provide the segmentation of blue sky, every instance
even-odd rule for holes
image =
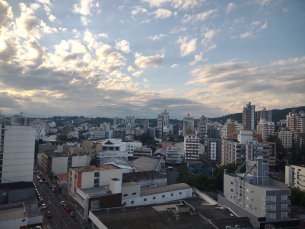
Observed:
[[[96,0],[62,1],[56,0],[6,1],[0,0],[0,73],[0,105],[3,112],[9,114],[22,111],[29,115],[43,116],[66,115],[106,116],[107,117],[133,115],[137,117],[153,118],[164,109],[168,110],[172,118],[182,118],[188,113],[197,118],[202,115],[214,117],[232,113],[241,112],[243,106],[250,101],[255,104],[257,110],[265,106],[269,109],[299,106],[305,105],[305,44],[305,1],[271,0],[220,1],[204,0],[176,0],[102,1]]]

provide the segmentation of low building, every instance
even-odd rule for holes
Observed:
[[[136,147],[135,149],[134,147],[133,154],[133,158],[134,160],[140,157],[148,157],[152,156],[152,149],[145,147]]]
[[[128,153],[125,151],[108,150],[104,151],[104,150],[96,153],[96,157],[100,159],[101,160],[103,160],[105,158],[111,158],[116,159],[123,158],[128,159]]]
[[[123,184],[129,182],[135,182],[139,184],[141,189],[151,188],[154,187],[158,187],[167,185],[167,175],[166,175],[163,173],[156,171],[144,171],[140,172],[135,172],[123,174]]]
[[[130,173],[134,172],[134,169],[127,159],[123,158],[100,158],[100,164],[103,165],[112,165],[119,168],[123,170],[123,173]]]
[[[166,163],[171,164],[181,164],[183,158],[182,157],[181,149],[176,146],[177,145],[173,145],[166,148],[166,153],[165,155],[166,159]]]
[[[135,172],[150,171],[160,171],[161,169],[161,160],[157,158],[143,157],[139,157],[139,158],[133,161],[133,166],[135,170]]]
[[[95,156],[96,152],[102,151],[102,144],[98,142],[90,141],[83,141],[83,142],[80,147],[71,147],[70,146],[69,151],[72,155],[79,154],[83,154],[90,155],[91,157]]]
[[[35,187],[33,183],[34,182],[15,182],[13,183],[6,183],[0,184],[0,204],[5,204],[12,203],[21,202],[27,199],[29,199],[35,197]]]
[[[60,187],[64,186],[62,185],[67,185],[69,180],[69,172],[65,172],[67,173],[58,174],[57,177],[57,185]]]

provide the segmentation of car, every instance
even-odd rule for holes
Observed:
[[[75,217],[75,213],[74,212],[70,212],[69,215],[71,217]]]
[[[66,205],[65,203],[63,206],[64,209],[68,207],[67,203]]]
[[[48,185],[50,184],[46,181],[45,184]]]
[[[47,208],[46,204],[42,203],[44,204],[41,205],[43,210],[45,210]]]
[[[47,181],[46,180],[43,176],[42,179],[43,181]]]
[[[55,193],[55,189],[52,189],[51,192],[54,193]]]
[[[43,183],[43,181],[41,180],[39,180],[39,183]]]
[[[65,204],[66,206],[66,202],[64,201],[60,201],[60,205],[64,206]]]
[[[39,197],[39,201],[43,201],[43,199],[40,195]]]
[[[49,210],[46,214],[46,216],[48,219],[52,219],[52,215],[50,211]]]
[[[68,213],[72,211],[71,210],[68,206],[66,209],[65,207],[65,211]]]
[[[52,186],[50,185],[47,187],[50,189],[52,189]]]

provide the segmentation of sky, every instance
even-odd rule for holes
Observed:
[[[265,106],[269,109],[305,106],[305,0],[241,0],[237,1],[211,0],[106,0],[28,0],[24,1],[10,0],[0,0],[0,108],[4,114],[13,114],[22,111],[28,116],[81,115],[92,117],[122,117],[132,115],[138,118],[154,118],[166,108],[172,118],[184,118],[189,112],[192,117],[198,118],[203,115],[209,117],[217,117],[232,113],[239,113],[248,101],[256,105],[256,111]]]

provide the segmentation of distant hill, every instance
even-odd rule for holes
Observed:
[[[286,119],[286,115],[290,112],[293,110],[291,109],[297,109],[298,112],[302,110],[304,110],[305,112],[305,106],[300,106],[302,107],[297,107],[281,109],[273,109],[272,112],[272,118],[273,122],[277,122],[282,119]],[[225,122],[226,120],[230,118],[237,121],[241,122],[242,120],[242,113],[237,113],[233,114],[229,114],[221,117],[213,118],[209,118],[209,120],[214,121]]]

